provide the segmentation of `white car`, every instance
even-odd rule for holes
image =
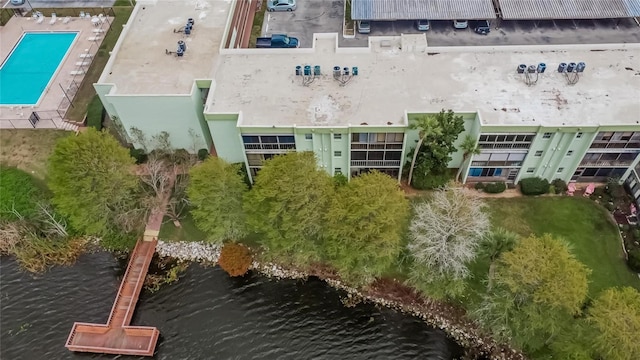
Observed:
[[[453,27],[456,29],[466,29],[468,26],[468,21],[466,20],[453,20]]]
[[[268,0],[267,3],[267,10],[271,12],[278,11],[292,11],[296,10],[296,0]]]
[[[362,34],[369,34],[371,30],[370,23],[371,22],[367,21],[362,20],[364,21],[359,21],[357,22],[358,28],[358,32]]]
[[[417,20],[416,23],[417,30],[422,31],[428,31],[430,28],[430,24],[429,20]]]

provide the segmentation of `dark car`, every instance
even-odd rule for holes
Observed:
[[[486,35],[490,33],[490,26],[488,21],[486,20],[475,20],[469,22],[469,25],[477,34]]]

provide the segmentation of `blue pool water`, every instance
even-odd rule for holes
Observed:
[[[0,68],[0,105],[33,105],[37,103],[73,42],[77,34],[76,32],[59,32],[45,33],[31,32],[24,35]]]

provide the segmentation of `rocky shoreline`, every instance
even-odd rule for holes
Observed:
[[[446,306],[438,302],[425,299],[419,302],[402,300],[389,294],[371,289],[365,289],[361,290],[347,285],[337,279],[310,274],[294,269],[287,269],[277,264],[271,263],[261,263],[254,261],[252,265],[252,269],[265,276],[278,279],[306,279],[312,276],[316,276],[334,288],[345,291],[348,296],[345,306],[353,305],[361,301],[366,301],[418,317],[434,327],[441,329],[462,346],[467,349],[467,358],[475,359],[482,358],[501,360],[522,360],[527,358],[522,353],[503,344],[499,344],[489,337],[483,334],[476,324],[467,319],[461,322],[452,312],[446,311]],[[159,241],[156,248],[157,253],[163,257],[169,257],[184,261],[192,261],[215,266],[220,256],[220,246],[193,242],[169,242]]]

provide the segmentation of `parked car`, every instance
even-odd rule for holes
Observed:
[[[416,26],[417,30],[422,31],[428,31],[430,28],[430,24],[429,20],[417,20],[416,22]]]
[[[470,25],[473,30],[477,33],[482,35],[486,35],[490,33],[490,26],[488,21],[486,20],[474,20],[476,21],[472,21]]]
[[[358,28],[358,32],[362,34],[366,34],[370,33],[371,29],[370,25],[370,21],[359,21],[357,22]]]
[[[11,0],[10,3],[15,6],[22,5],[25,3],[25,0]]]
[[[261,37],[257,38],[256,43],[256,48],[295,48],[299,47],[299,40],[294,37],[290,37],[284,34],[274,34],[270,37]]]
[[[296,0],[268,0],[267,3],[267,10],[271,12],[278,11],[292,11],[296,10]]]
[[[466,20],[453,20],[453,27],[456,29],[466,29],[468,26],[468,21]]]

